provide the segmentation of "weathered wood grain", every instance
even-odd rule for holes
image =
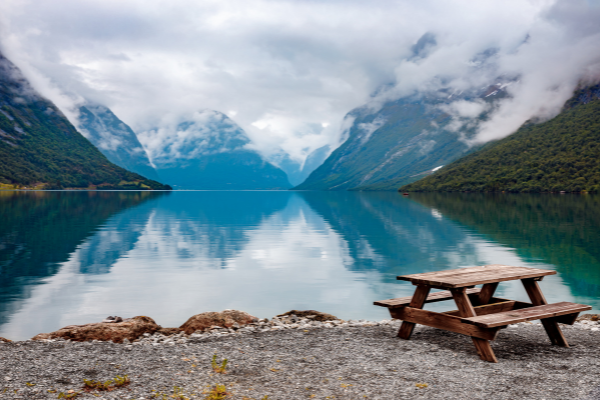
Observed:
[[[391,317],[406,321],[420,324],[469,336],[489,340],[495,340],[499,328],[482,328],[472,325],[462,323],[460,317],[419,309],[407,307],[396,309],[390,309]]]
[[[539,278],[548,275],[556,274],[556,271],[540,269],[493,264],[484,266],[465,268],[434,272],[398,276],[397,279],[402,280],[409,281],[416,285],[427,285],[432,287],[448,289],[490,283],[494,283],[511,280],[531,278]]]
[[[493,282],[491,283],[487,283],[483,285],[481,292],[480,292],[477,301],[478,305],[485,305],[489,303],[491,298],[492,298],[498,286],[499,282]]]
[[[423,307],[428,296],[430,289],[428,286],[417,286],[417,287],[410,303],[409,307],[420,309]],[[408,340],[412,334],[415,324],[416,323],[404,320],[403,321],[400,328],[397,336],[403,339]]]
[[[504,302],[483,305],[473,307],[474,311],[477,316],[485,315],[512,310],[516,307],[518,302],[514,301],[502,301]],[[451,311],[444,312],[444,314],[456,316],[460,316],[461,314],[459,310],[453,310]]]
[[[475,317],[476,315],[475,311],[466,293],[464,288],[458,288],[456,289],[451,289],[452,294],[458,308],[459,313],[461,317],[461,321],[467,317]],[[497,363],[497,359],[488,340],[475,337],[471,337],[473,342],[481,359],[485,361]]]
[[[561,330],[556,320],[550,319],[542,319],[541,321],[548,336],[552,343],[552,344],[564,347],[569,347],[568,343]],[[536,281],[532,279],[522,279],[522,282],[531,301],[536,306],[547,306],[547,302]],[[575,310],[571,313],[580,312]],[[560,315],[568,314],[567,312]],[[591,309],[591,307],[586,309]]]
[[[463,323],[470,324],[481,327],[488,328],[503,326],[516,323],[540,319],[548,318],[575,313],[591,309],[591,306],[567,302],[556,303],[530,307],[516,310],[512,310],[489,314],[465,318],[462,319]]]
[[[413,296],[405,297],[376,301],[375,300],[374,305],[390,308],[395,308],[399,307],[408,306],[412,300]],[[451,291],[442,291],[438,292],[430,293],[424,303],[430,303],[449,300],[453,299]],[[466,289],[466,293],[469,295],[478,295],[482,289],[477,288]]]

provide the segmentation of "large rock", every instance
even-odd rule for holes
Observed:
[[[38,334],[31,340],[38,340],[62,338],[66,340],[79,341],[89,341],[93,340],[106,341],[112,341],[116,343],[122,343],[124,339],[134,340],[146,333],[152,334],[162,328],[152,318],[145,316],[136,316],[136,317],[123,320],[122,322],[108,322],[92,323],[81,325],[72,325],[64,327],[54,332]]]
[[[580,315],[577,319],[577,321],[587,320],[592,321],[599,321],[600,319],[600,314],[582,314],[584,315]]]
[[[0,342],[8,343],[12,342],[12,341],[3,337],[0,337]]]
[[[296,310],[292,310],[282,314],[276,316],[282,317],[294,315],[301,318],[308,318],[317,321],[321,322],[338,320],[339,318],[333,315],[313,310],[302,310],[304,311]]]
[[[179,329],[188,334],[194,333],[196,331],[203,331],[214,326],[229,328],[233,327],[236,324],[240,326],[259,321],[257,320],[259,319],[245,312],[236,310],[226,310],[221,312],[207,312],[195,315],[188,319]]]
[[[180,328],[162,328],[156,332],[165,336],[170,336],[178,334],[183,330]]]

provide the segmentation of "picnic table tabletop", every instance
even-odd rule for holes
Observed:
[[[423,285],[438,288],[448,289],[472,286],[482,284],[493,283],[520,279],[539,278],[548,275],[556,274],[556,271],[551,270],[496,264],[489,265],[432,272],[398,276],[397,279],[402,280],[409,281],[416,285]]]
[[[373,304],[388,308],[392,318],[401,319],[403,322],[398,332],[398,338],[409,339],[416,324],[421,324],[470,336],[481,359],[497,363],[497,359],[488,340],[494,340],[499,330],[508,325],[520,322],[540,319],[552,343],[564,347],[569,347],[566,339],[560,329],[559,323],[573,324],[578,314],[582,311],[590,310],[592,306],[567,302],[548,304],[537,282],[545,276],[557,273],[553,270],[494,264],[481,266],[398,276],[398,280],[410,281],[416,286],[414,296],[377,301]],[[520,279],[532,303],[494,297],[494,293],[500,282]],[[441,313],[422,309],[425,303],[448,300],[453,298],[458,310]],[[430,293],[431,289],[445,289],[441,292]],[[481,289],[472,287],[483,284]]]

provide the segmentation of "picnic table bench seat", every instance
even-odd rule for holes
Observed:
[[[521,322],[570,315],[574,315],[575,318],[570,319],[564,319],[558,322],[573,323],[578,314],[583,311],[592,310],[591,306],[568,302],[555,303],[518,309],[466,318],[461,319],[463,323],[470,324],[484,328],[489,328],[505,326]]]
[[[391,299],[376,301],[375,300],[374,305],[390,308],[390,309],[395,308],[407,306],[409,305],[411,301],[413,296],[409,296],[407,297],[395,298]],[[430,293],[424,303],[430,303],[442,301],[449,300],[453,298],[452,293],[449,290]],[[481,292],[481,288],[471,288],[466,290],[467,295],[477,295]]]
[[[413,296],[376,301],[374,305],[388,308],[391,317],[403,321],[397,336],[403,339],[409,339],[416,324],[424,325],[470,336],[481,359],[490,362],[498,362],[489,342],[495,339],[498,331],[511,324],[540,319],[552,344],[564,347],[570,347],[558,324],[573,324],[581,311],[592,310],[591,306],[567,302],[548,304],[538,284],[546,275],[554,275],[557,271],[540,269],[493,264],[482,266],[398,276],[397,279],[411,282],[416,287]],[[494,297],[494,293],[499,283],[512,280],[520,280],[532,303]],[[423,309],[424,304],[453,299],[458,309],[444,312],[436,312]],[[442,291],[430,293],[431,289],[441,289]],[[481,289],[473,287],[477,285],[483,285]]]

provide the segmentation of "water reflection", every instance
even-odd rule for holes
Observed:
[[[441,194],[437,193],[417,194],[411,197],[419,203],[440,211],[444,216],[467,226],[497,243],[513,248],[516,254],[526,263],[545,263],[557,270],[576,298],[593,305],[596,309],[600,309],[600,205],[600,197],[591,195],[487,194]]]
[[[163,192],[22,192],[0,191],[0,324],[4,323],[13,311],[12,301],[28,296],[26,288],[39,282],[44,278],[56,274],[63,262],[67,261],[77,246],[82,243],[104,222],[113,215],[152,199],[163,196]],[[92,264],[83,263],[81,272],[91,272],[88,267]]]
[[[597,233],[592,222],[582,222],[583,214],[593,214],[594,204],[564,204],[569,210],[551,210],[563,207],[562,203],[542,204],[533,197],[529,200],[501,201],[493,197],[467,198],[433,195],[402,197],[395,193],[259,192],[203,192],[175,192],[166,196],[141,193],[108,193],[12,194],[0,199],[0,213],[7,217],[0,227],[2,274],[0,336],[22,339],[69,324],[90,322],[111,315],[150,315],[164,326],[178,326],[190,316],[203,311],[237,308],[265,318],[293,308],[322,310],[346,318],[380,319],[386,317],[386,310],[372,306],[372,300],[412,294],[413,286],[395,280],[395,275],[492,263],[501,263],[558,269],[561,275],[547,278],[543,283],[548,299],[572,300],[582,296],[598,305],[598,263],[592,241]],[[517,283],[503,284],[499,293],[518,299],[527,297]],[[534,232],[540,229],[554,230],[535,237]],[[584,223],[583,230],[572,225]]]

